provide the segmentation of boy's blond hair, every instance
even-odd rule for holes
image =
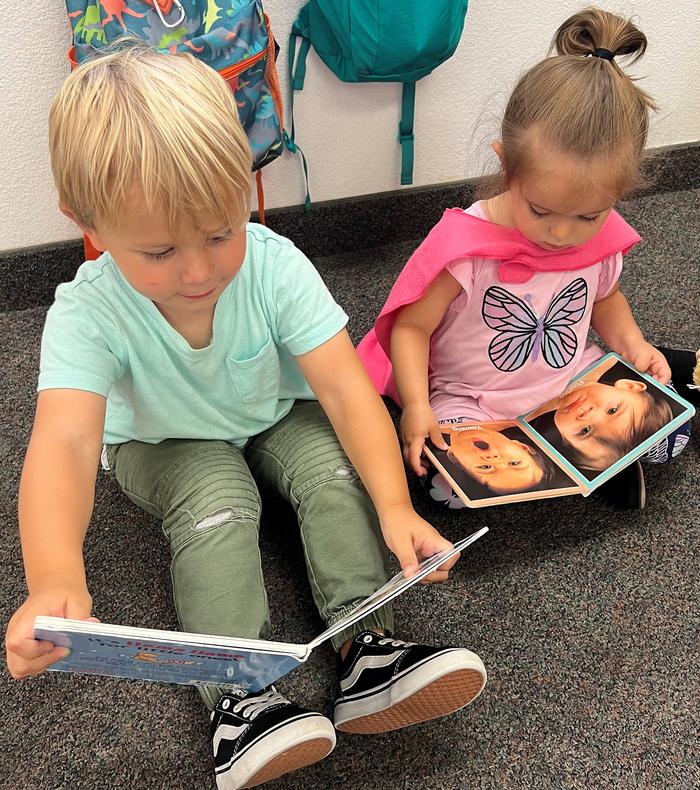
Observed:
[[[203,231],[214,222],[222,222],[236,231],[249,219],[252,158],[247,138],[241,126],[231,90],[215,71],[189,54],[161,54],[138,39],[126,39],[77,68],[65,81],[52,105],[48,119],[52,169],[62,206],[72,212],[83,226],[93,229],[97,222],[114,227],[141,192],[149,212],[164,212],[170,227],[175,230],[185,219]]]

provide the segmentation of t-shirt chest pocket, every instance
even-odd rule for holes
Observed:
[[[265,341],[259,351],[252,356],[239,358],[231,356],[226,359],[228,370],[233,384],[241,399],[246,402],[265,400],[278,394],[280,385],[280,364],[278,350],[270,334],[268,334]]]

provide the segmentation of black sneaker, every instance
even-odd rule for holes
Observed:
[[[700,391],[694,388],[694,373],[696,369],[700,370],[700,349],[696,352],[682,349],[672,349],[661,346],[656,346],[666,359],[671,369],[672,382],[678,393],[685,399],[696,405],[700,405]]]
[[[271,686],[268,690],[251,694],[235,689],[222,696],[211,715],[211,726],[217,787],[221,790],[232,790],[253,787],[320,760],[332,751],[336,742],[335,731],[330,720],[318,713],[301,708],[286,699]]]
[[[478,696],[486,683],[486,672],[480,657],[464,648],[423,646],[390,638],[370,631],[365,631],[355,636],[345,659],[340,660],[340,694],[335,703],[334,722],[337,730],[365,734],[386,732],[450,713],[468,704]]]
[[[643,510],[646,503],[646,492],[643,468],[639,460],[638,460],[623,469],[596,489],[594,493],[598,494],[607,504],[617,510]]]

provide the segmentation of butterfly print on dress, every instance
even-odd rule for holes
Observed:
[[[482,308],[482,315],[486,325],[497,332],[489,345],[488,354],[493,365],[501,371],[512,372],[521,368],[531,356],[534,362],[542,351],[543,358],[551,368],[564,368],[574,357],[578,347],[578,339],[572,326],[580,321],[586,311],[588,291],[587,282],[582,278],[577,278],[553,298],[543,319],[527,303],[500,286],[490,287],[485,293]]]

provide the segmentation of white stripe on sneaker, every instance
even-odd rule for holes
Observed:
[[[420,661],[406,667],[399,672],[395,672],[383,683],[378,684],[362,691],[348,694],[344,693],[343,701],[345,701],[370,697],[381,691],[394,685],[400,679],[409,675],[440,658],[451,653],[463,653],[462,649],[458,648],[448,648],[438,653],[426,656]]]
[[[294,719],[292,725],[283,723],[261,735],[241,753],[234,755],[227,765],[216,767],[216,783],[218,790],[233,790],[261,784],[261,772],[267,772],[267,778],[262,778],[263,782],[322,759],[332,751],[336,743],[335,730],[331,721],[319,714]],[[304,748],[304,744],[308,744],[308,748]]]
[[[213,739],[213,750],[215,755],[218,751],[219,745],[222,739],[233,740],[240,736],[250,725],[238,726],[234,725],[220,724],[216,729]]]
[[[344,696],[337,700],[334,709],[334,721],[336,728],[342,729],[349,722],[379,713],[395,706],[447,675],[466,670],[471,670],[481,675],[481,683],[477,692],[454,707],[449,707],[448,713],[473,701],[483,690],[487,677],[483,663],[477,655],[462,649],[446,651],[437,657],[429,658],[396,675],[392,680],[359,694]]]
[[[398,661],[399,659],[406,651],[405,650],[398,654],[394,652],[386,656],[366,656],[359,659],[354,666],[351,674],[340,682],[341,689],[344,691],[355,683],[361,674],[365,669],[378,668],[382,668]]]
[[[312,727],[314,721],[326,719],[321,714],[311,711],[304,711],[298,715],[281,721],[276,725],[262,732],[241,750],[235,752],[227,763],[223,763],[215,768],[215,773],[227,772],[233,763],[241,759],[242,756],[266,739],[272,734],[303,721],[308,720],[312,720]]]

